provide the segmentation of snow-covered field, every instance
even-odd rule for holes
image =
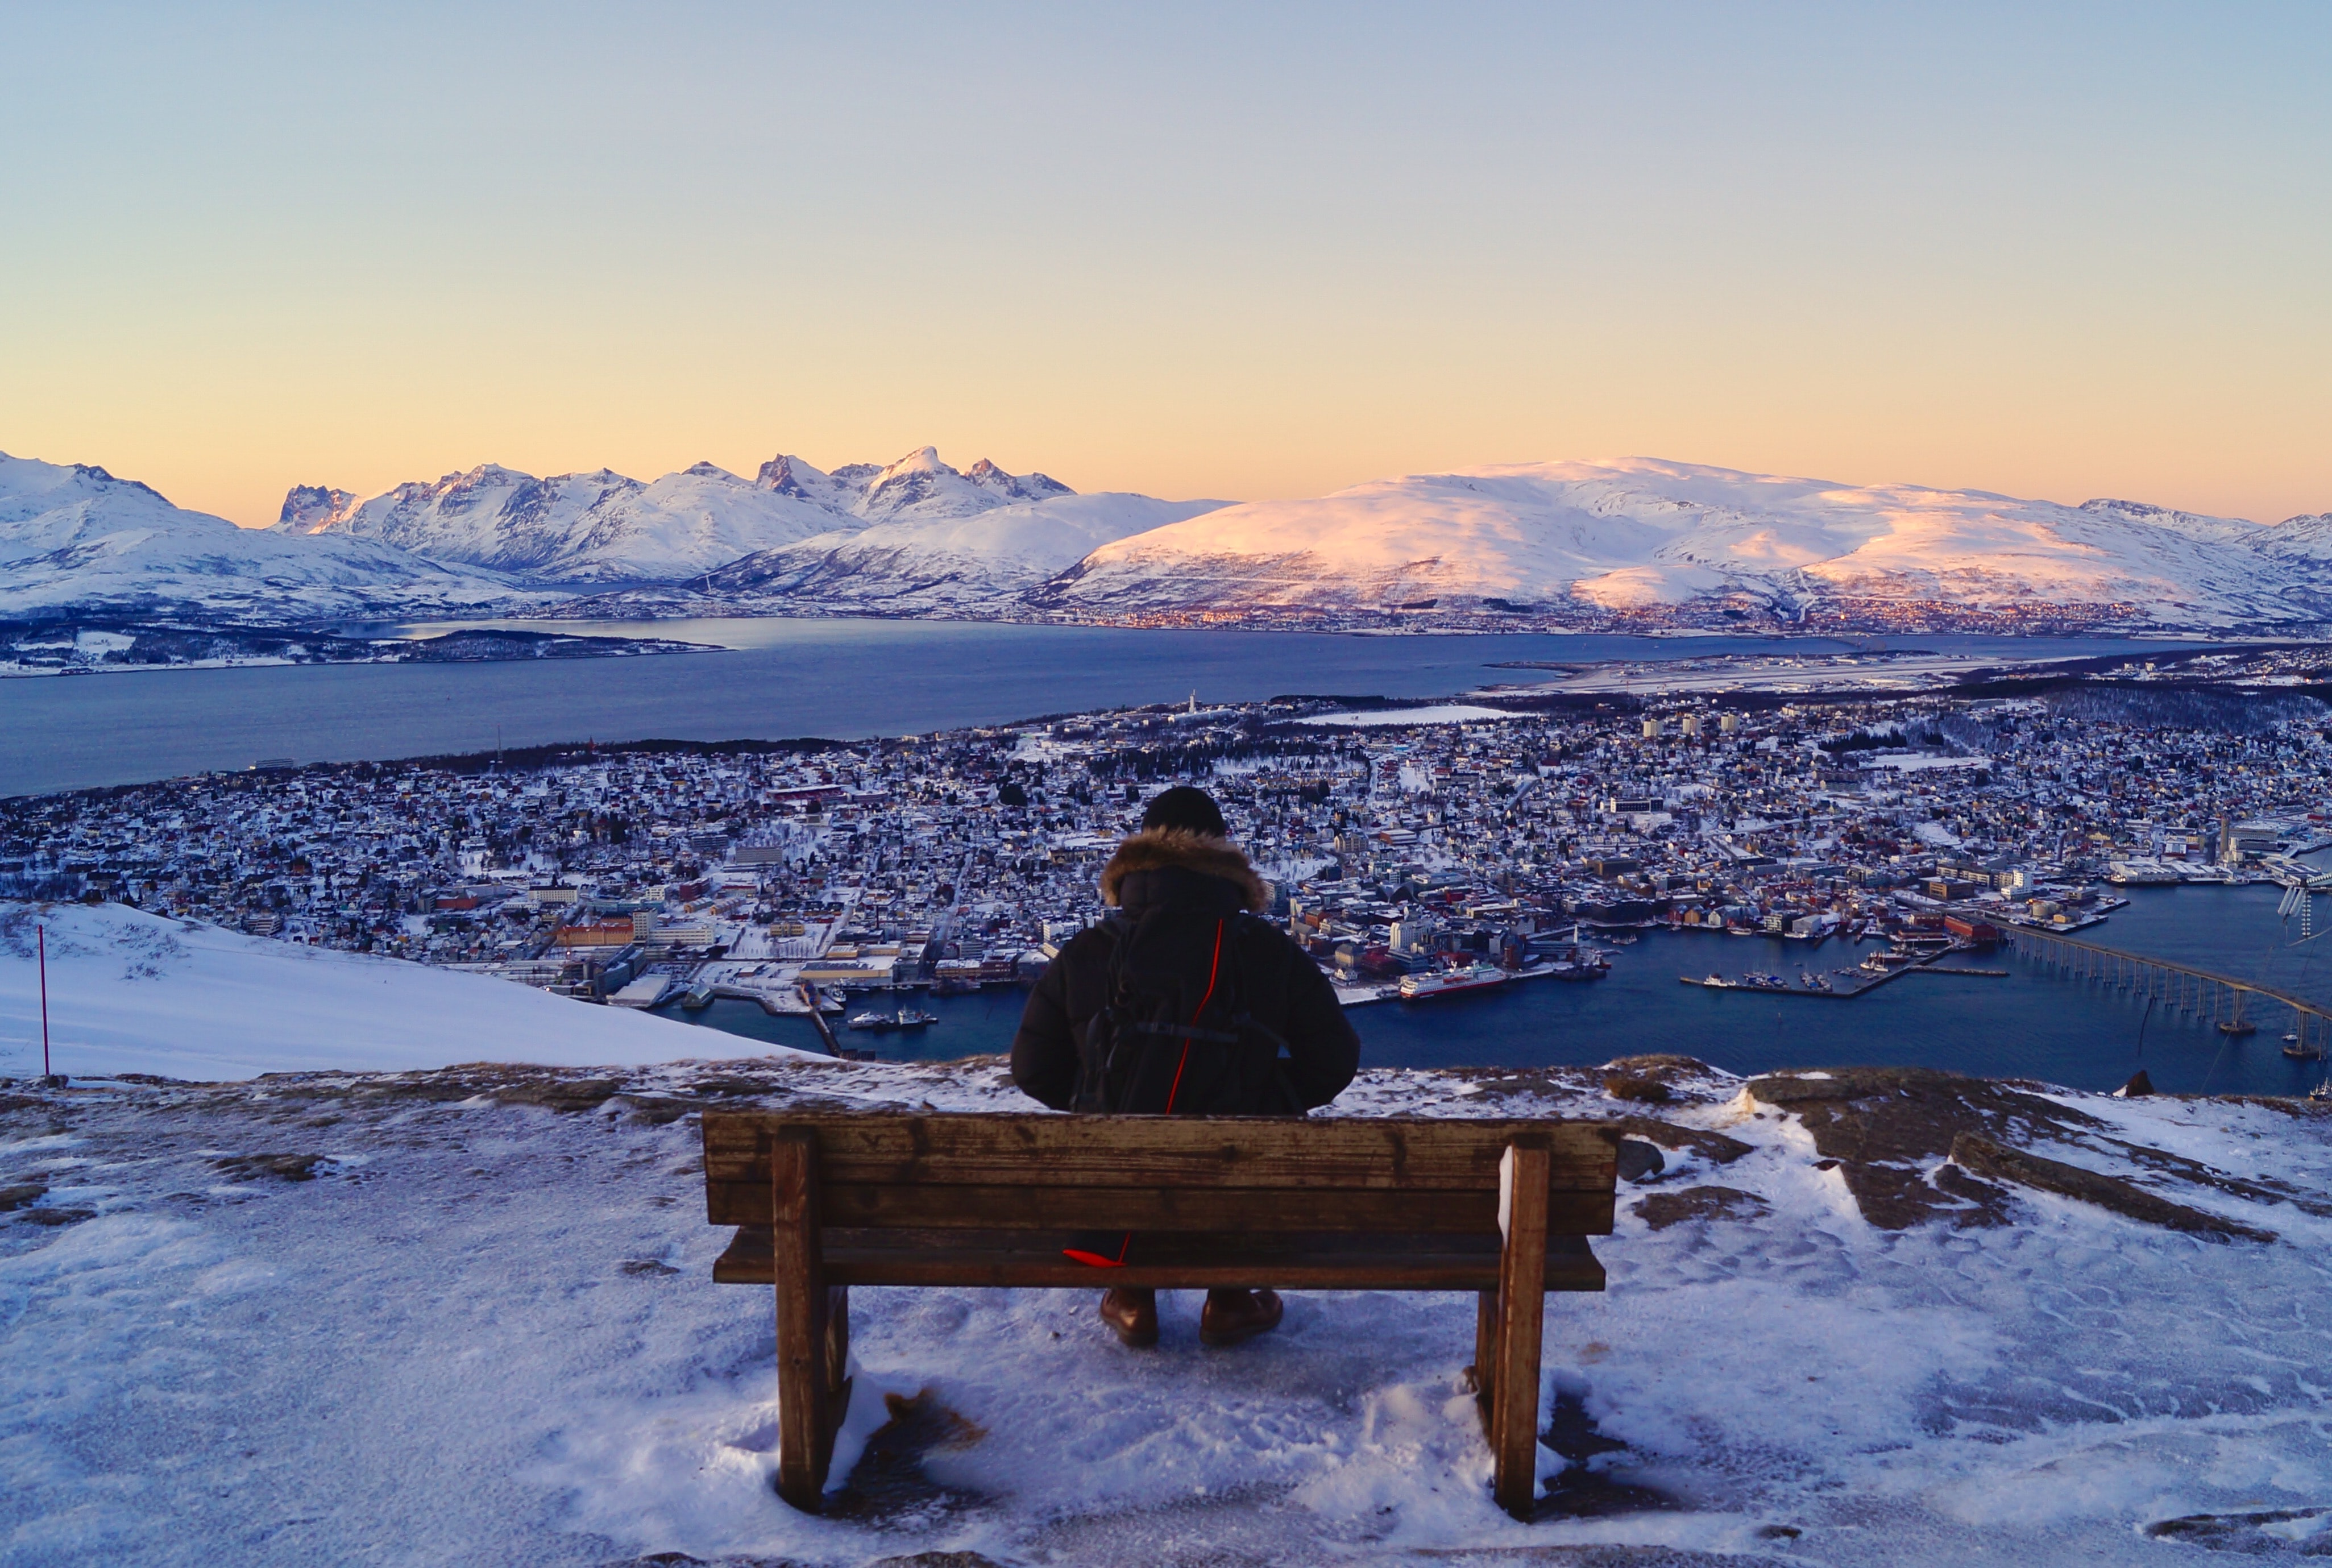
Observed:
[[[1312,715],[1297,721],[1308,725],[1371,727],[1434,723],[1469,723],[1498,722],[1526,716],[1504,710],[1467,703],[1443,703],[1407,709],[1343,712]]]
[[[1677,1148],[1658,1181],[1624,1187],[1606,1295],[1549,1299],[1546,1374],[1558,1446],[1578,1456],[1545,1518],[1517,1525],[1488,1501],[1488,1457],[1459,1375],[1471,1353],[1472,1302],[1454,1296],[1298,1294],[1281,1333],[1226,1353],[1197,1346],[1194,1295],[1170,1300],[1159,1351],[1126,1353],[1093,1319],[1091,1292],[860,1289],[852,1302],[858,1381],[831,1512],[813,1519],[776,1499],[771,1309],[766,1290],[710,1283],[725,1233],[702,1224],[693,1104],[822,1096],[972,1109],[1015,1103],[996,1064],[914,1068],[796,1061],[597,1075],[495,1072],[294,1079],[215,1088],[97,1085],[0,1099],[0,1185],[46,1189],[0,1227],[0,1563],[859,1563],[953,1551],[944,1563],[1509,1562],[1524,1547],[1635,1547],[1558,1562],[2156,1563],[2207,1540],[2266,1554],[2331,1545],[2332,1443],[2321,1384],[2329,1220],[2279,1205],[2181,1195],[2283,1232],[2276,1243],[2205,1241],[2038,1193],[2015,1197],[2004,1227],[1876,1229],[1792,1116],[1706,1073],[1663,1116],[1749,1145],[1727,1164]],[[2324,1192],[2332,1182],[2325,1124],[2252,1104],[2065,1097],[2117,1139]],[[1622,1114],[1591,1076],[1368,1073],[1340,1112]],[[317,1155],[302,1181],[237,1159]]]
[[[2332,1429],[2320,1366],[2332,1319],[2332,1121],[2292,1102],[2104,1097],[1911,1073],[1814,1072],[1744,1083],[1678,1057],[1596,1070],[1365,1071],[1333,1113],[1617,1117],[1664,1165],[1623,1186],[1606,1295],[1549,1300],[1547,1505],[1526,1526],[1490,1504],[1488,1455],[1461,1377],[1472,1352],[1472,1302],[1458,1296],[1298,1293],[1281,1333],[1224,1353],[1196,1344],[1194,1294],[1171,1300],[1158,1352],[1124,1352],[1094,1318],[1092,1292],[861,1289],[851,1304],[858,1378],[828,1514],[805,1517],[775,1497],[773,1328],[768,1292],[709,1280],[728,1234],[702,1223],[696,1109],[821,1100],[967,1110],[1026,1107],[997,1062],[875,1066],[782,1052],[735,1062],[672,1062],[705,1032],[475,978],[318,952],[103,908],[12,909],[0,925],[0,1001],[14,1076],[24,1074],[32,916],[54,921],[51,997],[69,1090],[0,1085],[0,1563],[2152,1563],[2212,1544],[2254,1555],[2332,1549]],[[2019,1149],[2109,1190],[2092,1202],[1994,1168]],[[276,1072],[215,1085],[107,1078],[130,1069],[178,1079]],[[2273,1235],[2266,1241],[2165,1229],[2172,1222]]]
[[[56,1071],[85,1076],[138,1073],[215,1081],[288,1070],[426,1068],[480,1059],[552,1065],[645,1064],[685,1059],[712,1048],[702,1029],[623,1009],[588,1005],[514,983],[394,960],[296,945],[146,913],[118,904],[48,905],[0,903],[0,1077],[41,1072],[41,1022],[35,927],[47,927],[49,1036]]]

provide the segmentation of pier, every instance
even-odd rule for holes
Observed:
[[[2332,1045],[2332,1009],[2257,983],[2169,961],[2141,956],[2064,934],[2013,925],[2002,931],[2002,940],[2034,961],[2069,978],[2081,979],[2156,1000],[2214,1025],[2256,1022],[2244,1015],[2249,999],[2255,998],[2291,1011],[2299,1050],[2311,1056],[2323,1055]]]
[[[1680,983],[1714,990],[1744,991],[1761,996],[1794,996],[1841,1000],[1852,999],[1911,973],[1935,974],[1980,978],[2007,978],[2011,971],[1946,965],[1941,961],[1974,950],[1957,945],[1906,957],[1904,961],[1874,970],[1861,965],[1853,970],[1835,970],[1820,985],[1791,985],[1776,975],[1762,980],[1754,975],[1739,980],[1726,980],[1713,974],[1704,979],[1679,975]]]

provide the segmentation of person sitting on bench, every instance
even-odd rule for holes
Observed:
[[[1332,1100],[1349,1085],[1358,1066],[1360,1042],[1325,977],[1308,955],[1267,919],[1271,892],[1228,836],[1219,808],[1202,789],[1170,788],[1148,803],[1139,832],[1124,840],[1100,875],[1102,899],[1116,912],[1066,943],[1038,981],[1027,1005],[1010,1051],[1014,1081],[1023,1092],[1053,1109],[1094,1113],[1210,1115],[1300,1115]],[[1284,1305],[1273,1290],[1212,1289],[1199,1321],[1202,1343],[1225,1346],[1268,1331],[1280,1323]],[[1154,1289],[1108,1289],[1099,1314],[1128,1347],[1149,1347],[1159,1338]],[[1101,1268],[1123,1264],[1141,1240],[1129,1233],[1084,1238],[1068,1254]]]

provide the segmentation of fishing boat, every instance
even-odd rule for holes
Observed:
[[[851,1016],[846,1021],[850,1029],[879,1032],[921,1029],[939,1021],[937,1015],[903,1008],[891,1012],[870,1010]]]

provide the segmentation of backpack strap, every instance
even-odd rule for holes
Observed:
[[[1220,976],[1222,951],[1228,921],[1218,920],[1207,987],[1187,1026],[1174,1032],[1182,1036],[1184,1044],[1166,1104],[1166,1114],[1172,1114],[1189,1056],[1189,1048],[1194,1038],[1213,1031],[1203,1031],[1196,1028],[1199,1019],[1203,1017],[1215,994]]]

